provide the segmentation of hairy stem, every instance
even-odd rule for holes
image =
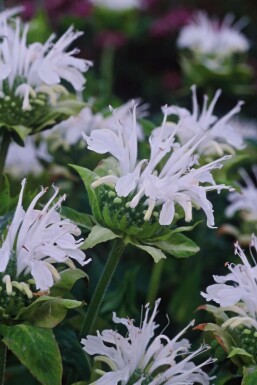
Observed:
[[[121,239],[113,241],[113,246],[101,276],[99,280],[90,303],[83,323],[81,329],[81,333],[80,331],[81,336],[87,335],[91,333],[94,327],[95,321],[97,317],[103,298],[118,264],[121,256],[125,248],[125,245]]]

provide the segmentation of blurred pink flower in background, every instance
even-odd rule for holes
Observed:
[[[151,28],[151,35],[159,37],[163,37],[178,30],[179,29],[187,23],[191,17],[192,12],[188,9],[184,7],[180,7],[178,8],[169,10],[166,14],[155,20]]]
[[[121,47],[126,44],[127,40],[126,36],[121,32],[117,31],[105,30],[99,32],[96,37],[95,40],[96,45],[100,47],[101,48],[110,47],[117,48]]]

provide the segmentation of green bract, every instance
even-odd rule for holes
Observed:
[[[27,135],[36,133],[45,129],[50,128],[56,124],[70,117],[70,116],[78,114],[85,104],[79,101],[78,101],[74,95],[70,94],[59,97],[55,104],[51,104],[49,101],[49,96],[44,93],[38,93],[35,97],[31,97],[30,100],[31,110],[22,110],[22,98],[15,96],[13,91],[10,91],[4,98],[0,98],[0,134],[7,130],[11,133],[14,139],[20,143],[25,139]]]
[[[98,177],[101,173],[104,166],[102,165],[93,172],[85,168],[73,165],[72,167],[78,172],[82,179],[87,190],[90,204],[95,224],[86,240],[82,246],[82,249],[92,248],[99,243],[118,238],[122,238],[125,244],[131,244],[145,251],[152,256],[156,263],[162,258],[166,258],[165,253],[169,254],[179,258],[183,258],[188,257],[198,252],[199,248],[193,241],[180,232],[185,231],[190,231],[195,225],[186,227],[164,226],[160,225],[158,220],[159,214],[158,207],[154,212],[149,221],[145,221],[144,218],[146,208],[143,204],[139,204],[135,209],[129,208],[128,203],[132,197],[118,197],[113,187],[104,185],[98,187],[93,189],[91,185]],[[105,166],[109,164],[107,161]]]

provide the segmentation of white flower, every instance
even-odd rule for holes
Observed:
[[[34,138],[31,136],[27,136],[24,142],[24,147],[20,146],[14,142],[11,142],[8,153],[6,161],[5,168],[6,173],[10,174],[15,177],[21,177],[25,176],[29,174],[37,175],[41,174],[44,169],[42,164],[39,162],[42,160],[47,162],[51,162],[52,158],[49,154],[47,148],[46,142],[42,141],[36,146]]]
[[[56,125],[51,130],[43,131],[42,136],[47,138],[51,142],[50,147],[53,151],[60,146],[66,149],[73,145],[77,144],[82,138],[82,133],[89,134],[94,130],[106,127],[111,130],[116,128],[115,120],[112,114],[109,116],[105,116],[101,113],[93,113],[93,108],[89,105],[81,110],[77,116],[73,116],[62,122]],[[116,119],[124,121],[128,116],[128,113],[131,108],[131,101],[129,101],[116,109]],[[147,104],[141,104],[137,111],[137,118],[144,118],[147,114]],[[144,137],[141,125],[137,123],[137,136],[141,141]]]
[[[189,24],[182,28],[179,35],[177,44],[179,48],[185,48],[189,49],[197,54],[210,55],[210,64],[215,65],[215,58],[218,58],[221,63],[223,59],[232,55],[233,54],[246,52],[249,48],[249,43],[247,39],[240,31],[242,28],[242,22],[238,22],[233,25],[234,17],[228,14],[222,22],[215,19],[209,19],[207,15],[203,12],[198,12],[192,19]]]
[[[58,189],[54,187],[54,193],[42,210],[35,209],[35,206],[38,201],[45,193],[47,189],[43,189],[35,197],[30,204],[26,212],[23,208],[22,201],[26,180],[22,180],[22,186],[17,206],[6,236],[0,248],[0,272],[5,272],[10,259],[14,254],[17,265],[17,276],[31,274],[35,282],[36,288],[46,292],[53,284],[55,280],[59,280],[59,275],[52,263],[64,263],[71,266],[74,264],[70,259],[74,259],[82,265],[88,264],[89,260],[85,261],[85,254],[79,248],[84,239],[75,240],[74,236],[80,235],[80,231],[78,227],[66,219],[62,220],[58,210],[66,196],[62,196],[55,204],[54,201],[58,193]]]
[[[205,155],[211,155],[216,154],[221,157],[225,152],[234,153],[234,149],[240,149],[244,148],[244,142],[242,133],[235,127],[231,121],[231,117],[240,112],[243,102],[239,101],[233,109],[220,119],[217,118],[213,113],[216,104],[222,91],[218,90],[209,106],[207,108],[208,100],[207,94],[204,97],[204,101],[202,111],[199,111],[196,92],[196,87],[192,85],[192,113],[186,109],[177,106],[165,107],[165,110],[168,115],[175,115],[178,119],[179,128],[177,131],[177,136],[182,144],[186,143],[194,135],[207,133],[206,138],[202,140],[197,149],[197,153]]]
[[[90,1],[93,5],[97,7],[101,7],[112,10],[113,11],[124,11],[129,10],[135,8],[141,8],[141,0],[90,0]]]
[[[247,140],[252,140],[256,141],[257,139],[257,122],[254,120],[247,120],[236,118],[231,120],[231,124],[234,128],[239,134],[242,137]]]
[[[243,215],[246,220],[253,221],[257,221],[257,204],[256,206],[257,198],[257,187],[253,180],[248,175],[245,170],[241,169],[239,172],[246,186],[240,184],[241,192],[236,191],[232,192],[228,195],[228,199],[230,203],[225,212],[228,217],[232,217],[237,211],[241,211],[244,215]],[[257,166],[253,166],[252,171],[255,177],[256,182],[257,181]]]
[[[118,162],[118,175],[110,174],[95,181],[91,186],[96,187],[104,183],[114,184],[118,196],[126,197],[131,194],[135,195],[129,203],[131,208],[135,208],[141,201],[148,206],[145,216],[145,220],[149,220],[156,205],[161,207],[159,221],[161,225],[171,225],[175,212],[175,204],[179,205],[184,209],[186,221],[190,221],[192,217],[192,206],[201,207],[207,216],[207,225],[211,228],[214,224],[212,205],[206,198],[206,192],[210,190],[220,190],[227,187],[223,185],[216,185],[210,172],[214,169],[222,167],[221,162],[229,157],[227,156],[198,168],[193,167],[197,164],[197,158],[194,154],[197,147],[204,138],[204,135],[195,135],[182,146],[174,141],[179,126],[166,126],[167,113],[164,108],[165,113],[162,126],[152,132],[149,142],[151,151],[149,160],[145,159],[140,161],[137,160],[137,153],[136,110],[135,105],[130,113],[130,118],[123,121],[116,119],[116,126],[115,130],[104,128],[100,130],[93,130],[90,135],[85,137],[89,149],[101,154],[110,153]],[[159,163],[163,162],[162,169],[158,170]],[[114,117],[117,117],[114,110]]]
[[[242,262],[243,263],[235,265],[233,264],[226,264],[231,272],[225,276],[213,276],[216,283],[207,287],[206,293],[201,293],[204,298],[208,301],[213,301],[217,303],[221,306],[221,311],[237,313],[237,315],[229,318],[223,325],[225,327],[229,326],[231,327],[235,327],[242,323],[250,327],[252,326],[257,329],[257,268],[256,264],[252,267],[248,261],[245,254],[237,242],[235,245],[235,254],[239,256]],[[252,234],[251,246],[257,251],[257,238]]]
[[[0,43],[0,83],[1,97],[11,94],[23,99],[22,109],[25,111],[32,109],[30,99],[36,97],[39,92],[47,95],[51,103],[55,104],[60,94],[67,93],[66,88],[60,85],[62,79],[68,83],[77,91],[82,91],[85,81],[84,74],[92,63],[83,59],[73,57],[79,51],[75,49],[67,51],[68,47],[72,44],[75,39],[82,35],[82,32],[75,32],[71,26],[54,44],[55,34],[51,35],[47,41],[43,44],[36,42],[32,44],[27,44],[27,36],[29,28],[29,24],[22,25],[19,18],[15,18],[12,34],[7,18],[0,15],[0,30],[3,31],[4,37]],[[9,91],[6,95],[6,90],[9,86]]]
[[[134,326],[133,320],[126,318],[118,318],[114,312],[113,319],[115,323],[124,325],[127,330],[126,337],[123,337],[119,332],[112,330],[105,330],[100,334],[99,330],[96,336],[89,336],[81,341],[84,346],[83,348],[89,355],[99,355],[98,360],[102,361],[110,367],[111,371],[104,373],[101,371],[102,376],[94,382],[95,385],[118,384],[124,385],[128,384],[133,385],[139,385],[145,382],[149,385],[189,385],[198,384],[207,385],[211,379],[202,369],[202,367],[215,361],[211,358],[197,365],[192,362],[192,359],[210,348],[205,345],[202,346],[195,351],[190,351],[190,345],[189,341],[185,339],[178,341],[188,328],[193,325],[193,321],[184,330],[171,340],[165,335],[162,334],[155,337],[155,330],[158,326],[154,321],[160,300],[157,300],[152,314],[153,315],[149,316],[149,305],[146,305],[146,310],[144,319],[140,327]]]

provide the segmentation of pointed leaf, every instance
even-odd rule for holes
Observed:
[[[53,328],[62,321],[65,317],[69,309],[77,308],[82,305],[82,302],[74,300],[58,298],[46,296],[42,296],[30,305],[27,307],[22,309],[18,314],[17,319],[29,321],[30,324],[34,326],[48,328]]]
[[[196,244],[196,243],[189,238],[184,235],[185,234],[177,233],[173,233],[168,240],[155,242],[154,245],[158,247],[167,253],[174,256],[178,258],[186,258],[197,253],[200,249]]]
[[[61,357],[59,349],[54,337],[52,330],[44,328],[40,328],[27,325],[22,325],[8,326],[0,325],[0,332],[3,336],[3,341],[7,346],[17,357],[20,361],[42,385],[61,385],[62,370]]]
[[[101,226],[99,225],[95,225],[92,229],[87,238],[81,247],[82,250],[87,250],[85,249],[93,248],[95,245],[120,237],[120,236],[116,234],[109,229]]]
[[[89,215],[75,210],[68,207],[63,206],[61,210],[61,216],[65,218],[69,219],[74,223],[81,227],[86,229],[90,231],[92,228],[94,224],[94,222],[92,216]]]
[[[253,358],[253,356],[244,350],[245,349],[233,347],[231,351],[228,356],[228,358],[231,358],[237,355],[251,357],[249,358]]]
[[[102,216],[101,211],[99,207],[98,202],[95,191],[94,190],[91,186],[92,182],[96,179],[95,174],[91,171],[85,168],[79,166],[73,165],[69,165],[77,171],[81,178],[86,188],[88,194],[90,206],[94,217],[100,224],[102,221]]]
[[[133,243],[134,245],[135,246],[142,250],[143,250],[152,256],[154,260],[154,262],[158,263],[161,259],[166,259],[166,257],[164,253],[158,248],[157,248],[150,246],[138,244]]]
[[[50,290],[51,294],[51,296],[56,297],[58,296],[63,297],[65,293],[69,292],[77,281],[78,280],[83,278],[87,278],[88,280],[88,275],[82,270],[77,268],[75,269],[69,269],[63,270],[60,274],[60,280],[55,283],[51,288]]]

